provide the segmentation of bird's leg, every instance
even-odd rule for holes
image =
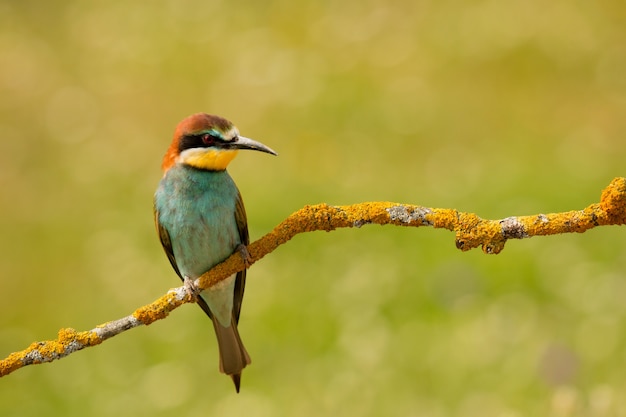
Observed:
[[[253,262],[253,260],[248,250],[246,245],[242,244],[239,244],[236,249],[240,254],[244,263],[246,270],[250,267]]]
[[[186,276],[184,276],[183,281],[183,285],[187,294],[193,301],[197,301],[200,292],[197,286],[195,285],[194,280]]]

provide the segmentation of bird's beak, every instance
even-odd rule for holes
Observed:
[[[257,141],[242,136],[238,136],[236,140],[229,143],[230,147],[236,149],[244,149],[260,151],[274,155],[278,155],[275,151],[261,143]]]

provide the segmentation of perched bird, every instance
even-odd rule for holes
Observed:
[[[239,150],[249,149],[277,155],[272,149],[258,142],[239,135],[237,128],[230,122],[218,116],[199,113],[187,117],[178,124],[172,142],[163,159],[162,168],[164,173],[154,197],[154,208],[155,222],[162,245],[175,271],[184,282],[196,279],[229,256],[237,249],[249,244],[249,239],[246,214],[240,193],[226,169]],[[246,269],[198,294],[197,302],[205,313],[211,318],[217,338],[220,357],[220,371],[231,376],[238,393],[242,371],[250,362],[250,358],[243,345],[237,329],[246,279]]]

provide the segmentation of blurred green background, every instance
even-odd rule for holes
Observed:
[[[392,201],[471,211],[487,219],[577,209],[594,202],[613,177],[626,175],[626,6],[623,2],[521,1],[210,1],[5,1],[0,1],[0,274],[0,358],[37,340],[54,338],[61,326],[84,330],[127,314],[180,284],[159,246],[151,216],[152,195],[161,176],[159,163],[179,119],[201,110],[233,120],[242,133],[276,149],[279,158],[243,152],[229,169],[245,197],[253,241],[304,204]],[[626,415],[626,257],[623,227],[605,227],[582,234],[513,241],[497,256],[455,250],[453,234],[440,230],[367,226],[360,229],[300,235],[251,268],[240,330],[254,363],[243,373],[241,394],[236,395],[230,380],[219,374],[213,328],[197,306],[184,306],[166,320],[127,333],[55,363],[28,367],[0,380],[1,416],[81,415],[100,416],[325,416],[622,416]]]

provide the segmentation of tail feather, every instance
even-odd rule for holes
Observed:
[[[213,316],[212,320],[217,338],[220,357],[220,372],[227,374],[233,379],[237,392],[239,392],[241,372],[247,365],[252,362],[242,342],[238,332],[237,325],[234,319],[231,320],[231,325],[227,327],[222,326],[217,319]]]

